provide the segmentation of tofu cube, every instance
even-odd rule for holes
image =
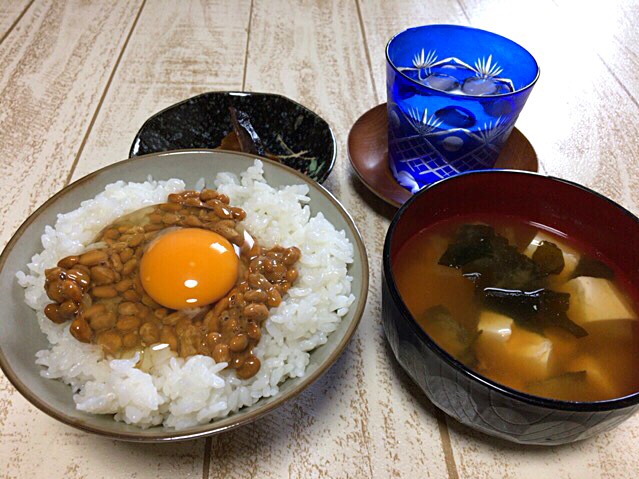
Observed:
[[[602,399],[618,397],[620,393],[610,378],[606,373],[604,368],[597,359],[589,355],[581,355],[569,363],[568,371],[586,371],[586,380],[589,384],[589,386],[596,389]]]
[[[561,369],[561,365],[575,357],[578,347],[579,339],[570,333],[563,329],[555,327],[544,328],[544,335],[553,343],[553,349],[550,360],[552,366]]]
[[[568,314],[570,319],[580,324],[584,324],[596,321],[603,321],[625,319],[637,321],[637,317],[619,290],[609,279],[580,276],[567,282],[561,287],[561,291],[571,294]]]
[[[478,327],[478,331],[481,331],[482,336],[492,341],[498,341],[503,342],[508,340],[512,333],[513,319],[504,315],[490,311],[482,311],[479,318]]]
[[[550,372],[549,364],[553,345],[551,340],[539,334],[515,327],[511,338],[506,344],[507,359],[520,372],[521,376],[526,378],[529,381],[539,380],[547,378]]]
[[[537,334],[518,327],[514,324],[512,318],[491,312],[482,312],[478,329],[482,331],[475,344],[476,355],[481,369],[494,372],[496,377],[516,376],[518,381],[529,382],[543,380],[549,376],[549,362],[552,349],[552,343],[549,339]]]

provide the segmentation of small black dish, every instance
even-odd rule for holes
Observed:
[[[393,274],[395,257],[406,242],[421,230],[445,219],[465,215],[489,214],[518,216],[565,233],[570,237],[578,238],[599,251],[628,276],[632,284],[639,284],[639,254],[626,246],[639,243],[639,219],[621,206],[585,187],[560,179],[527,172],[503,170],[484,170],[451,177],[429,186],[411,197],[397,212],[388,229],[383,250],[382,287],[382,316],[385,335],[398,362],[434,404],[459,422],[487,434],[521,444],[556,445],[582,440],[613,428],[639,410],[639,391],[624,397],[596,402],[563,401],[534,396],[502,385],[474,371],[455,359],[435,343],[418,324],[402,299]]]
[[[296,102],[278,94],[243,92],[207,92],[177,103],[155,114],[146,121],[136,135],[130,150],[129,157],[171,150],[218,147],[221,141],[232,129],[229,111],[230,106],[247,113],[267,151],[281,157],[282,163],[299,171],[320,183],[325,181],[334,166],[336,155],[336,146],[334,136],[327,122],[315,113]]]

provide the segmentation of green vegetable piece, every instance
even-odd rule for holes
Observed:
[[[572,275],[571,279],[581,276],[609,279],[614,279],[614,273],[612,269],[600,261],[598,260],[587,257],[581,257]]]
[[[439,264],[451,267],[460,268],[463,275],[474,281],[479,290],[488,287],[530,290],[542,288],[542,281],[546,276],[531,259],[521,253],[513,246],[509,245],[508,240],[500,235],[496,235],[493,228],[488,225],[462,225],[457,231],[454,239],[440,259]]]
[[[475,282],[478,289],[489,287],[528,290],[538,289],[542,287],[545,276],[531,259],[520,253],[513,247],[507,245],[495,247],[490,256],[479,259],[467,264],[462,267],[462,274]]]
[[[423,314],[421,323],[427,334],[432,337],[435,342],[447,352],[461,362],[469,366],[475,364],[476,360],[472,346],[478,334],[475,332],[468,331],[465,327],[455,320],[449,310],[444,305],[438,305],[427,309]]]
[[[563,254],[560,248],[553,243],[548,241],[542,241],[533,254],[532,258],[542,272],[548,274],[559,274],[564,268],[565,264]]]
[[[555,244],[545,241],[540,244],[531,259],[509,244],[507,239],[495,233],[494,229],[488,225],[467,224],[458,228],[453,241],[439,260],[439,264],[460,269],[463,275],[475,283],[477,293],[481,300],[488,308],[511,317],[521,326],[534,331],[542,333],[545,327],[554,326],[564,329],[579,338],[588,335],[586,330],[569,319],[567,315],[570,295],[544,289],[547,274],[558,274],[564,267],[563,253]],[[441,310],[430,311],[431,315],[445,316]]]
[[[529,292],[518,290],[510,290],[494,288],[485,288],[482,293],[482,300],[488,308],[512,318],[520,326],[538,333],[543,333],[543,328],[553,326],[566,330],[575,337],[579,338],[589,335],[586,330],[569,319],[567,315],[570,297],[569,293],[561,293],[543,289]]]
[[[468,263],[475,260],[486,256],[490,254],[492,247],[492,241],[496,236],[493,228],[489,226],[480,224],[467,224],[459,227],[455,235],[453,242],[449,246],[440,259],[438,264],[451,267],[459,268]]]
[[[536,395],[546,397],[552,397],[557,398],[565,395],[566,391],[570,391],[574,394],[586,387],[587,375],[587,371],[583,370],[582,371],[568,372],[540,381],[533,382],[527,385],[528,391]]]
[[[585,337],[589,334],[585,329],[568,318],[567,313],[569,306],[570,294],[566,293],[556,292],[549,290],[540,291],[540,303],[537,317],[544,327],[555,326],[564,329],[577,338]]]

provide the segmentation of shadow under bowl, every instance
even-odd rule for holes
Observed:
[[[399,363],[435,405],[460,422],[484,433],[521,444],[555,445],[582,440],[611,429],[630,417],[639,407],[639,392],[620,398],[595,402],[568,402],[533,396],[501,385],[475,372],[456,360],[437,345],[415,321],[401,297],[393,273],[394,262],[398,253],[407,241],[420,231],[440,221],[464,215],[511,215],[555,229],[588,244],[599,251],[624,273],[632,284],[639,284],[639,254],[627,246],[639,243],[639,218],[615,203],[588,188],[563,180],[527,172],[493,170],[463,174],[438,182],[414,195],[395,215],[387,233],[383,254],[382,307],[383,327],[391,348]]]

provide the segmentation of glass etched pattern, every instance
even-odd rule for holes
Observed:
[[[527,52],[509,40],[490,33],[479,30],[447,25],[434,25],[407,30],[390,41],[388,46],[387,83],[389,165],[394,176],[401,185],[413,193],[434,182],[465,171],[493,168],[500,150],[506,141],[527,98],[538,71],[536,64]],[[503,54],[508,48],[522,50],[531,58],[529,63],[513,63],[519,57]],[[453,35],[469,37],[465,44],[463,38],[458,38],[459,45],[454,54],[450,54],[455,44],[450,41]],[[522,77],[521,68],[527,68],[531,71]],[[438,44],[442,44],[444,51],[440,52]],[[491,51],[499,51],[501,56]]]

